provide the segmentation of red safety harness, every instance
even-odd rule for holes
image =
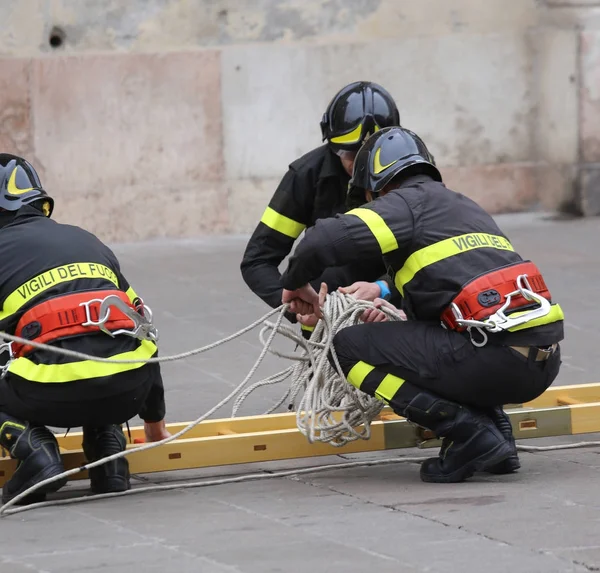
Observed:
[[[41,303],[33,307],[24,314],[18,323],[15,335],[39,343],[46,344],[62,338],[102,331],[107,331],[111,332],[123,329],[133,329],[136,325],[133,319],[113,305],[108,312],[108,316],[104,322],[100,314],[100,307],[105,297],[116,296],[120,299],[130,308],[138,312],[143,311],[142,305],[134,306],[125,292],[114,290],[103,290],[101,291],[90,291],[66,295],[54,298]],[[18,358],[26,355],[34,350],[34,346],[13,342],[12,347],[13,358]]]
[[[504,308],[503,312],[525,310],[538,306],[536,301],[527,299],[520,291],[524,281],[527,289],[551,302],[551,295],[537,266],[529,261],[524,261],[489,272],[478,277],[467,283],[453,300],[449,307],[444,310],[441,316],[442,323],[450,330],[463,331],[467,330],[469,326],[457,324],[457,315],[462,316],[463,320],[483,321],[489,318],[506,304],[507,297],[511,295],[509,304]]]

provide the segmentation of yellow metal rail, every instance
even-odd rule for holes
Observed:
[[[357,440],[340,448],[320,443],[310,444],[296,427],[295,413],[208,420],[200,423],[181,438],[157,448],[128,456],[132,473],[141,474],[166,471],[351,453],[407,448],[416,446],[427,447],[438,445],[438,441],[386,408],[371,426],[371,439]],[[506,406],[517,439],[521,439],[600,432],[600,383],[551,387],[541,396],[527,404]],[[81,447],[82,433],[73,433],[63,437],[57,436],[66,469],[82,466],[86,463]],[[16,466],[16,461],[3,456],[0,460],[0,485],[10,478]],[[144,439],[143,427],[136,427],[131,430],[132,441]],[[172,423],[167,427],[172,434],[186,427],[188,423]],[[72,480],[87,478],[86,471],[72,476]],[[132,443],[127,446],[133,448],[139,445]]]

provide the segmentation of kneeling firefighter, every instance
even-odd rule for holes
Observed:
[[[563,311],[553,300],[540,271],[533,262],[523,260],[489,214],[469,198],[446,188],[427,148],[417,135],[403,128],[387,128],[371,136],[357,154],[349,193],[371,194],[373,201],[348,213],[317,222],[300,243],[283,278],[283,302],[290,303],[291,311],[320,315],[318,297],[309,282],[329,266],[346,264],[356,259],[382,257],[402,298],[402,308],[410,320],[403,322],[370,322],[342,329],[334,338],[334,347],[349,384],[387,403],[397,414],[443,438],[439,457],[426,460],[420,469],[423,482],[461,482],[477,471],[511,473],[520,467],[510,422],[501,405],[530,401],[544,392],[556,378],[561,364],[559,343],[563,338]]]
[[[50,219],[55,201],[45,192],[32,165],[22,158],[0,153],[0,240],[3,248],[0,254],[0,330],[33,341],[104,358],[143,360],[157,355],[156,331],[151,322],[151,314],[121,273],[119,263],[112,251],[93,235],[78,227],[56,223]],[[136,363],[125,364],[103,363],[76,359],[21,344],[3,344],[1,358],[5,358],[0,379],[0,445],[18,460],[18,468],[2,490],[2,502],[6,503],[33,485],[62,473],[64,469],[55,435],[45,427],[83,427],[83,449],[88,460],[92,461],[123,451],[127,444],[121,425],[138,414],[145,421],[146,439],[154,441],[168,436],[164,422],[165,410],[163,385],[159,365]],[[124,457],[89,470],[92,493],[104,493],[128,490],[130,486],[129,465]],[[42,487],[20,502],[27,503],[43,500],[46,494],[60,489],[67,480],[60,480]]]

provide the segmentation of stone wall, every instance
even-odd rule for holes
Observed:
[[[403,125],[419,132],[434,153],[449,186],[467,193],[495,213],[531,209],[579,209],[588,214],[600,214],[600,132],[600,0],[418,0],[128,0],[4,0],[0,31],[0,148],[30,157],[57,201],[56,219],[82,225],[109,241],[251,231],[290,161],[320,143],[318,121],[330,97],[347,82],[366,78],[385,85],[398,101]]]

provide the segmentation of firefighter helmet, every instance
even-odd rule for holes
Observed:
[[[400,125],[400,119],[397,107],[391,95],[381,86],[373,82],[359,81],[350,84],[341,89],[330,102],[321,120],[321,128],[323,140],[327,140],[334,151],[357,151],[368,136],[385,127]]]
[[[15,211],[26,205],[40,201],[40,208],[48,218],[52,215],[54,201],[43,188],[37,173],[31,164],[23,158],[10,154],[0,153],[0,210]]]

